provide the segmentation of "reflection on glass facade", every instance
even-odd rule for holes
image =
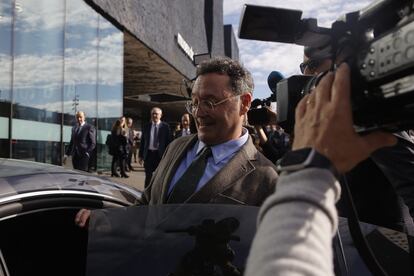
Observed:
[[[97,77],[98,63],[97,59],[98,53],[97,41],[98,27],[98,14],[92,12],[91,8],[85,4],[79,5],[78,1],[67,1],[66,6],[65,46],[65,66],[64,105],[63,105],[65,117],[64,121],[65,125],[73,125],[75,122],[73,114],[80,110],[85,112],[89,123],[93,123],[91,119],[95,120],[97,107]]]
[[[97,127],[97,155],[91,163],[91,167],[98,168],[108,167],[110,162],[104,142],[113,122],[122,115],[123,79],[123,33],[106,20],[81,0],[21,0],[17,1],[0,0],[0,149],[0,157],[8,157],[55,164],[60,165],[65,146],[70,140],[71,127],[75,123],[74,114],[80,110],[86,112],[87,122]]]
[[[60,116],[57,114],[62,114],[61,100],[63,77],[63,54],[64,0],[40,0],[36,1],[28,0],[19,0],[16,4],[14,20],[13,40],[13,118],[45,122],[60,123]]]
[[[123,90],[123,34],[112,27],[111,23],[101,16],[99,16],[99,24],[98,67],[98,100],[99,104],[97,108],[97,116],[99,129],[97,132],[97,159],[98,167],[106,167],[110,165],[112,158],[108,153],[108,151],[104,145],[107,135],[109,134],[113,124],[122,114]]]
[[[12,0],[5,1],[1,0],[0,3],[0,156],[9,156],[10,152],[9,133],[9,122],[11,102],[11,80],[12,64],[11,60],[12,52],[12,45],[11,41],[12,37]]]

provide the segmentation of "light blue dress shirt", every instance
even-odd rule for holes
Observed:
[[[248,133],[247,129],[243,128],[242,136],[236,139],[220,144],[211,147],[212,151],[212,156],[208,158],[207,163],[206,169],[204,174],[198,183],[196,191],[200,190],[210,179],[218,173],[239,150],[248,140]],[[181,162],[169,186],[168,194],[170,194],[175,185],[190,165],[197,155],[206,145],[202,141],[198,141],[192,148],[188,150],[186,155]]]

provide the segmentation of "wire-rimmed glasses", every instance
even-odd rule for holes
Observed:
[[[194,114],[199,108],[203,108],[203,110],[208,111],[213,111],[217,105],[224,103],[230,99],[235,97],[239,97],[241,95],[232,95],[222,100],[217,102],[213,102],[210,100],[201,100],[197,102],[189,101],[187,101],[186,105],[186,109],[190,114]]]

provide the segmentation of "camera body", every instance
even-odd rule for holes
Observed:
[[[330,29],[318,27],[316,19],[301,19],[302,11],[245,5],[239,31],[239,37],[242,38],[289,43],[293,43],[312,48],[312,55],[308,58],[329,57],[334,64],[345,60],[351,67],[351,96],[354,124],[357,131],[364,132],[380,129],[395,131],[407,129],[414,127],[414,14],[411,0],[382,0],[374,3],[363,10],[347,14],[333,23]],[[288,131],[293,130],[294,120],[294,109],[301,98],[310,91],[311,83],[315,83],[315,77],[309,76],[293,76],[278,82],[277,87],[277,107],[279,124]]]
[[[248,119],[248,123],[251,125],[267,125],[270,123],[271,119],[271,114],[268,108],[269,107],[271,106],[271,103],[276,101],[276,94],[272,94],[270,97],[263,99],[256,99],[252,101],[250,110],[248,111],[247,115]]]

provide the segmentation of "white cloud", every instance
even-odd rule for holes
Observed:
[[[60,86],[62,79],[62,57],[50,55],[22,55],[14,57],[14,66],[15,76],[14,87],[20,89],[35,87],[44,87],[44,88]],[[96,83],[97,56],[95,48],[89,47],[85,49],[70,48],[66,49],[65,66],[65,81],[69,83],[73,82],[85,84],[92,84]],[[101,80],[105,80],[104,84],[109,85],[115,85],[122,82],[122,74],[123,70],[122,65],[123,58],[122,45],[119,45],[119,41],[123,41],[121,36],[116,35],[103,38],[102,41],[105,44],[100,49],[100,69],[99,74]],[[3,66],[0,69],[0,84],[5,87],[9,80],[10,72],[10,68]],[[2,61],[7,56],[0,56]]]
[[[20,0],[16,4],[19,8],[15,10],[17,10],[16,17],[16,21],[21,24],[15,25],[22,28],[18,28],[19,31],[30,32],[41,30],[48,30],[58,28],[63,28],[63,24],[64,18],[63,14],[64,12],[64,8],[63,1],[49,0],[28,1]]]

